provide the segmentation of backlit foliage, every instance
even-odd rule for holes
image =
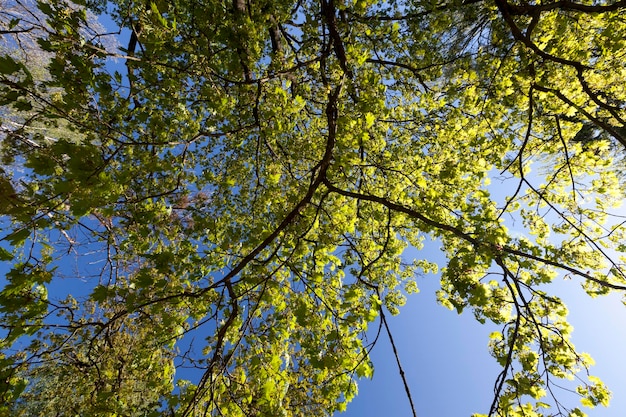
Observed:
[[[592,359],[572,346],[566,306],[545,285],[565,275],[582,284],[591,296],[626,289],[623,261],[624,228],[617,209],[624,197],[622,157],[626,143],[626,4],[622,1],[374,1],[370,0],[80,1],[40,1],[29,15],[8,6],[0,11],[4,56],[0,57],[0,222],[0,258],[8,265],[0,298],[0,408],[9,415],[55,415],[322,416],[344,409],[357,392],[357,378],[373,376],[368,353],[387,313],[397,314],[408,293],[417,291],[415,276],[438,268],[426,258],[408,259],[403,251],[433,237],[441,242],[448,260],[441,270],[440,304],[502,327],[489,340],[489,350],[502,367],[492,404],[484,404],[489,416],[582,416],[579,404],[561,400],[560,379],[572,379],[583,406],[607,405],[610,394],[597,377],[587,375]],[[108,15],[107,29],[96,25],[88,12]],[[26,52],[35,50],[40,59],[34,62]]]

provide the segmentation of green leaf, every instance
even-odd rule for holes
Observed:
[[[13,257],[12,253],[6,250],[5,248],[1,247],[0,248],[0,261],[10,261],[14,258]]]
[[[110,293],[109,287],[101,285],[99,285],[92,291],[91,295],[91,299],[97,302],[101,302],[105,301],[108,297]]]
[[[16,231],[7,236],[7,240],[11,243],[12,246],[17,247],[21,246],[24,242],[31,234],[31,230],[30,230],[26,228],[22,228],[22,229]]]
[[[18,71],[23,67],[11,57],[7,55],[4,56],[0,56],[0,73],[5,75],[9,75],[14,73]]]
[[[471,311],[478,322],[492,326],[488,349],[504,372],[498,379],[507,382],[485,406],[498,416],[539,416],[543,397],[563,380],[590,405],[607,405],[611,395],[598,379],[580,380],[591,360],[573,347],[566,309],[553,282],[576,277],[591,296],[624,291],[625,226],[617,208],[624,202],[626,77],[623,60],[626,7],[619,3],[573,9],[562,2],[505,7],[503,0],[489,7],[470,1],[335,1],[131,2],[98,0],[71,4],[60,1],[12,2],[4,28],[13,27],[0,57],[0,178],[0,214],[6,231],[0,259],[10,263],[0,298],[1,355],[14,355],[0,381],[30,380],[5,415],[160,415],[165,410],[189,415],[330,416],[358,393],[354,379],[372,377],[373,323],[383,309],[400,315],[422,276],[439,282],[437,301],[453,311]],[[577,400],[554,398],[566,411]],[[205,371],[203,375],[185,375],[186,366]],[[41,24],[25,27],[22,16]],[[193,381],[177,383],[181,375]]]

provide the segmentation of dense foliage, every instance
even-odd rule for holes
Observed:
[[[427,259],[408,259],[402,252],[430,237],[441,241],[448,260],[441,270],[440,304],[460,312],[469,308],[480,322],[494,322],[503,329],[493,334],[488,347],[502,368],[488,412],[492,416],[584,415],[578,404],[561,403],[555,380],[575,378],[583,406],[607,405],[609,394],[599,379],[584,374],[592,360],[571,345],[566,306],[543,285],[566,273],[593,296],[626,289],[623,217],[615,210],[624,198],[622,154],[626,145],[626,1],[408,0],[321,0],[145,1],[119,0],[15,2],[3,0],[0,15],[3,54],[0,58],[0,217],[2,224],[0,259],[8,265],[0,298],[0,414],[32,416],[148,416],[325,416],[344,408],[357,391],[357,378],[372,376],[367,326],[386,323],[384,313],[396,314],[408,294],[417,291],[415,275],[438,269]],[[94,21],[96,15],[108,15],[106,30]],[[184,369],[189,381],[175,377],[175,369]],[[492,180],[506,183],[495,193]]]

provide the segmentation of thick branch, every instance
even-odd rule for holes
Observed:
[[[325,186],[332,192],[342,195],[360,200],[375,202],[397,212],[403,213],[426,224],[440,231],[448,232],[472,244],[477,248],[487,248],[487,249],[532,260],[564,270],[605,287],[617,290],[626,291],[626,286],[614,284],[598,279],[587,273],[559,262],[521,251],[517,249],[504,245],[496,247],[491,242],[484,242],[457,228],[431,219],[417,211],[393,202],[381,197],[353,192],[341,189],[332,184],[326,177],[324,181]]]
[[[337,127],[336,124],[338,116],[337,109],[337,104],[338,98],[343,84],[339,84],[335,89],[329,93],[329,98],[326,108],[326,112],[328,127],[328,135],[326,143],[325,153],[320,161],[316,166],[317,173],[311,183],[305,195],[285,217],[281,223],[253,250],[246,255],[226,276],[211,286],[202,290],[204,292],[230,281],[238,274],[263,250],[268,246],[292,223],[311,200],[326,176],[326,173],[331,161],[335,144]]]
[[[575,108],[598,127],[604,130],[626,148],[626,139],[617,128],[594,116],[580,106],[576,104],[563,94],[561,91],[536,84],[535,83],[534,88],[539,91],[553,94],[567,104]]]
[[[321,5],[321,12],[327,24],[330,35],[335,53],[339,62],[339,64],[343,72],[351,79],[353,78],[353,73],[349,68],[347,62],[347,58],[342,40],[337,27],[336,16],[336,9],[334,4],[334,0],[322,0]]]
[[[522,33],[521,29],[516,24],[512,16],[509,3],[504,0],[494,0],[501,13],[503,18],[511,30],[514,38],[522,43],[538,55],[544,59],[565,65],[567,65],[581,71],[588,68],[579,62],[555,56],[546,52],[533,43],[529,37],[530,33],[526,35]]]
[[[614,11],[626,6],[626,0],[621,0],[609,5],[587,5],[564,0],[542,4],[530,4],[516,5],[507,3],[508,12],[512,15],[533,15],[539,12],[549,11],[554,10],[573,11],[588,13],[604,13]]]

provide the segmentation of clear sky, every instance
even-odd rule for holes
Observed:
[[[473,413],[487,413],[493,399],[494,383],[501,369],[488,352],[487,344],[490,333],[501,328],[488,323],[480,325],[469,310],[460,315],[437,304],[434,292],[440,287],[438,274],[417,278],[421,292],[410,296],[398,316],[387,315],[410,386],[418,417],[444,417],[469,416]],[[586,295],[576,281],[561,281],[553,285],[553,293],[565,301],[570,310],[570,322],[574,325],[573,342],[578,349],[591,354],[596,362],[590,373],[600,377],[614,393],[610,408],[583,409],[591,417],[623,417],[626,409],[626,358],[623,353],[626,346],[626,308],[616,295],[592,299]],[[411,411],[390,345],[385,334],[381,334],[380,341],[372,353],[375,371],[373,380],[362,380],[359,385],[359,394],[352,402],[345,413],[336,413],[336,417],[411,417]],[[444,257],[434,242],[416,255],[443,264]],[[510,183],[498,185],[495,180],[491,188],[493,195],[501,200],[510,193],[506,189]],[[576,398],[571,398],[569,405],[579,405]],[[109,26],[113,23],[105,17],[103,23]],[[406,255],[413,256],[416,251],[410,250]]]
[[[398,316],[392,317],[387,315],[406,375],[410,386],[418,417],[469,417],[473,413],[487,413],[493,398],[494,382],[501,369],[489,354],[487,346],[489,334],[499,328],[489,324],[480,325],[469,310],[460,315],[437,304],[435,294],[438,284],[438,276],[430,275],[417,279],[422,292],[410,296]],[[591,299],[580,287],[575,280],[566,281],[559,278],[550,286],[552,293],[562,298],[570,309],[569,318],[574,327],[572,339],[578,350],[590,353],[597,363],[590,370],[591,375],[599,376],[613,392],[610,408],[582,409],[591,417],[623,417],[626,409],[626,359],[624,355],[626,343],[626,309],[617,295]],[[412,415],[390,345],[386,337],[382,337],[372,354],[375,370],[373,380],[362,380],[359,385],[359,394],[348,407],[346,413],[336,413],[335,417],[408,417]],[[441,255],[436,248],[421,250],[421,255],[440,259]],[[578,399],[564,395],[572,406],[580,406]]]
[[[473,412],[487,413],[492,400],[494,382],[500,370],[494,359],[489,356],[487,346],[489,333],[500,328],[488,324],[482,325],[475,320],[469,310],[460,315],[437,304],[435,294],[438,284],[438,275],[429,275],[416,278],[422,292],[410,296],[398,316],[387,316],[412,393],[418,417],[469,417]],[[565,300],[570,309],[570,320],[574,326],[573,341],[578,349],[591,354],[597,362],[590,372],[602,378],[614,393],[610,408],[585,409],[590,417],[623,417],[626,409],[626,359],[623,354],[626,343],[626,309],[617,294],[593,299],[586,295],[576,281],[557,279],[552,292]],[[381,338],[372,353],[375,371],[373,380],[362,380],[359,385],[359,394],[348,407],[346,413],[336,413],[335,417],[411,417],[411,412],[391,349],[385,334],[381,334]],[[441,254],[433,243],[433,248],[426,248],[418,253],[432,260],[443,259]],[[74,291],[83,292],[88,288],[80,288],[75,281],[65,281]],[[63,285],[52,289],[52,293],[70,289]],[[572,398],[569,404],[577,404],[577,400]],[[185,378],[184,371],[176,376]],[[3,277],[6,267],[0,267]]]
[[[494,382],[501,369],[488,353],[487,345],[489,333],[500,328],[488,324],[482,325],[475,320],[469,310],[460,316],[436,303],[435,292],[438,287],[438,275],[429,275],[417,279],[422,292],[409,297],[406,305],[398,316],[387,315],[413,396],[418,417],[468,417],[474,412],[487,413],[493,398]],[[553,293],[564,299],[570,310],[570,322],[574,325],[573,342],[579,350],[590,353],[597,362],[590,372],[602,378],[614,394],[609,408],[585,409],[590,417],[624,417],[626,408],[626,307],[621,304],[619,297],[613,296],[592,299],[584,293],[576,281],[559,280],[553,286]],[[375,370],[373,380],[360,381],[359,394],[348,407],[346,413],[337,413],[335,417],[411,417],[411,412],[390,346],[384,332],[372,354]],[[435,244],[418,254],[430,260],[443,260]],[[568,405],[576,405],[578,401],[572,398]],[[5,272],[0,265],[1,276]]]

